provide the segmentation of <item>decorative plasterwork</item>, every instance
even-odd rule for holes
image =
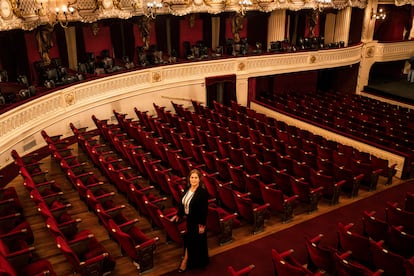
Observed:
[[[67,22],[76,22],[74,21],[89,23],[97,21],[101,19],[114,18],[127,19],[134,16],[141,16],[145,14],[144,8],[147,0],[71,0],[67,1],[59,1],[60,4],[69,6],[74,9],[74,12],[66,12]],[[19,1],[11,0],[14,6],[12,15],[5,18],[0,17],[0,31],[15,29],[31,30],[42,24],[51,23],[55,23],[56,15],[55,9],[58,8],[57,1],[53,0],[21,0]],[[240,8],[239,0],[164,0],[162,8],[156,14],[172,14],[178,16],[182,16],[192,13],[206,13],[217,14],[223,12],[238,12]],[[363,8],[367,7],[367,0],[334,0],[330,3],[322,5],[320,1],[316,0],[254,0],[252,6],[249,6],[247,11],[256,11],[270,12],[277,9],[299,10],[302,9],[318,9],[329,8],[342,9],[349,6]]]

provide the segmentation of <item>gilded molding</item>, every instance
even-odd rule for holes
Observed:
[[[69,106],[75,104],[76,100],[75,99],[75,94],[72,92],[68,93],[67,92],[64,96],[66,105]]]
[[[91,23],[101,19],[114,18],[126,19],[136,16],[140,16],[145,14],[144,8],[146,5],[146,0],[77,0],[71,5],[75,10],[74,14],[68,14],[68,21],[73,22],[80,22]],[[42,0],[42,7],[40,1],[28,0],[10,0],[12,4],[13,15],[6,19],[0,18],[0,31],[15,29],[31,30],[40,25],[53,22],[55,18],[54,9],[56,5],[56,0]],[[172,14],[178,16],[182,16],[194,13],[206,13],[217,14],[225,12],[238,12],[240,8],[238,1],[234,0],[164,0],[164,6],[160,9],[159,14]],[[318,9],[321,5],[319,0],[260,0],[253,1],[253,5],[249,7],[249,11],[256,11],[270,12],[277,9],[283,9],[296,11],[302,9]],[[332,0],[328,7],[336,9],[342,9],[349,6],[363,8],[367,7],[367,0]],[[40,10],[46,12],[41,15]]]
[[[161,74],[157,72],[153,72],[152,75],[152,81],[155,82],[160,82],[161,80]]]
[[[309,62],[311,63],[315,63],[317,59],[316,56],[312,55],[311,57],[310,55]]]

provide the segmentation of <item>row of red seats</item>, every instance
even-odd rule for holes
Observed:
[[[262,146],[262,150],[254,152],[255,156],[268,156],[267,159],[261,160],[260,161],[269,161],[274,164],[272,165],[277,167],[279,162],[280,164],[279,168],[281,167],[288,170],[288,173],[294,176],[298,179],[304,176],[302,174],[298,174],[299,170],[294,170],[295,168],[299,168],[303,162],[299,162],[289,157],[291,156],[282,156],[277,153],[279,152],[271,151],[266,148],[264,150],[262,144],[256,144],[256,149]],[[254,163],[258,164],[259,161],[252,162],[253,161],[258,160],[258,158],[251,158],[250,156],[250,161],[246,161],[242,164],[243,160],[247,158],[248,154],[240,154],[243,152],[239,149],[234,151],[234,148],[230,148],[230,151],[228,155],[221,155],[225,157],[229,156],[232,163],[233,162],[237,162],[237,164],[242,165],[250,172],[254,173],[260,171],[261,177],[265,177],[267,175],[271,172],[268,168],[261,171],[257,169],[258,165],[253,166]],[[215,143],[218,144],[216,147],[211,147],[217,152],[222,152],[225,150],[220,150],[222,147],[219,138],[225,137],[224,136],[222,131],[220,134],[215,136],[219,142]],[[332,196],[332,189],[327,189],[325,193],[329,196]],[[271,183],[275,180],[270,178],[272,177],[267,177],[267,180]],[[354,181],[350,180],[351,184],[348,186],[355,186]],[[229,174],[222,171],[221,174],[227,175]],[[344,173],[340,176],[345,176],[348,175]],[[211,146],[213,143],[206,142]],[[207,167],[212,167],[208,165],[208,162],[206,162]],[[196,105],[198,109],[203,108]],[[212,128],[208,129],[213,133]],[[240,152],[238,156],[234,153],[237,153]],[[235,144],[229,141],[231,145]],[[223,166],[218,166],[219,168],[223,168]],[[162,112],[157,112],[159,115]],[[279,160],[274,158],[279,157]],[[309,173],[311,168],[308,168]],[[243,149],[246,148],[245,144]],[[268,173],[265,173],[267,169]],[[348,174],[349,176],[353,174]],[[334,183],[330,185],[331,187]],[[235,132],[238,134],[239,132]],[[335,200],[332,202],[336,202]],[[306,174],[309,175],[310,173]]]
[[[50,262],[44,259],[38,259],[36,256],[35,247],[33,246],[34,240],[33,233],[30,224],[25,220],[19,200],[15,190],[12,186],[7,188],[3,188],[0,192],[1,202],[0,211],[1,209],[0,222],[0,274],[9,275],[44,275],[45,273],[49,275],[56,275]]]
[[[143,143],[144,146],[132,145],[128,146],[123,142],[129,139],[119,139],[119,137],[110,137],[111,133],[105,131],[106,128],[102,126],[95,116],[94,120],[102,131],[107,133],[103,136],[107,136],[114,148],[118,149],[125,160],[129,160],[132,165],[143,175],[149,179],[154,185],[158,186],[161,193],[172,196],[176,204],[181,198],[184,187],[186,185],[185,178],[176,175],[167,167],[163,167],[167,164],[161,164],[161,160],[154,159],[151,155],[150,149],[148,149],[148,143]],[[129,194],[136,196],[130,200],[135,201],[136,205],[140,207],[140,213],[149,215],[153,225],[165,229],[169,238],[170,238],[181,244],[182,240],[178,232],[182,232],[184,227],[181,224],[178,228],[170,223],[167,218],[174,214],[177,210],[165,209],[162,212],[156,204],[154,200],[150,200],[143,194],[132,187],[133,191]],[[230,214],[226,212],[221,208],[212,203],[209,207],[207,227],[210,231],[218,235],[218,239],[220,244],[226,243],[232,240],[232,229],[233,225],[239,225],[235,218],[235,214]],[[115,112],[116,117],[120,122],[120,126],[124,123],[125,116]],[[161,202],[158,198],[157,203]],[[150,150],[147,152],[142,150]]]
[[[373,167],[370,169],[387,178],[386,184],[390,184],[396,172],[395,168],[396,164],[389,166],[388,161],[365,152],[362,152],[350,146],[344,145],[335,141],[328,140],[322,137],[300,129],[294,126],[283,124],[279,122],[275,123],[274,120],[267,120],[269,123],[262,124],[268,117],[258,113],[253,110],[241,106],[232,101],[232,110],[239,110],[248,116],[246,118],[253,118],[255,123],[252,124],[256,131],[275,137],[283,143],[284,147],[278,146],[275,142],[270,143],[263,139],[256,140],[267,147],[273,146],[277,151],[290,156],[294,159],[303,162],[308,162],[311,167],[317,167],[321,160],[332,160],[333,163],[345,168],[357,170],[365,173],[365,177],[369,178],[368,167]],[[220,113],[227,114],[230,108],[216,102],[215,107]],[[376,183],[374,178],[372,181],[367,181],[367,185],[375,187]],[[324,165],[325,173],[332,174],[332,169],[330,170]],[[368,169],[359,168],[362,166]],[[229,123],[228,127],[233,125]],[[270,125],[271,122],[274,126]]]
[[[358,230],[358,226],[351,223],[346,224],[338,223],[338,247],[332,246],[321,243],[321,239],[322,235],[306,239],[306,247],[308,255],[308,268],[314,271],[324,270],[329,273],[334,273],[338,269],[337,264],[338,259],[335,255],[338,251],[347,256],[347,259],[343,260],[341,266],[347,265],[343,268],[348,273],[357,273],[362,271],[369,274],[373,271],[381,272],[384,275],[413,275],[414,271],[414,246],[413,225],[414,212],[412,212],[413,195],[412,192],[407,192],[404,199],[403,209],[397,203],[387,202],[385,206],[384,218],[374,211],[364,211],[362,218],[362,231]]]
[[[199,163],[204,163],[209,172],[218,172],[217,177],[224,182],[231,180],[233,188],[242,192],[246,192],[246,187],[251,187],[250,191],[252,196],[256,195],[256,198],[261,198],[259,189],[259,185],[255,185],[257,178],[257,173],[260,171],[255,168],[251,170],[253,174],[245,180],[240,173],[240,168],[249,168],[249,162],[238,166],[234,165],[235,162],[240,162],[247,154],[238,157],[230,155],[231,153],[235,153],[236,149],[231,150],[228,155],[222,155],[219,157],[218,150],[210,151],[210,149],[202,151],[201,157],[197,157],[200,153],[196,151],[201,147],[190,142],[190,150],[185,150],[187,143],[183,142],[193,139],[195,143],[195,137],[185,137],[183,133],[180,140],[183,145],[176,145],[183,148],[183,152],[185,152],[189,155],[193,153],[190,157],[196,160],[200,160]],[[263,178],[271,173],[267,164],[262,164],[268,167],[262,170],[261,178]],[[221,141],[219,136],[218,135],[214,138],[219,146]],[[214,143],[209,143],[212,149],[218,148],[221,146],[213,147],[211,145]],[[278,205],[282,206],[285,204],[273,204],[274,207]],[[283,196],[278,198],[280,203],[280,199],[284,200]],[[211,192],[212,195],[217,194],[217,192]],[[249,176],[247,173],[243,177]],[[269,181],[270,184],[275,181]],[[230,202],[230,200],[226,200],[226,202]],[[199,129],[197,133],[201,132]],[[182,132],[186,134],[186,131]],[[224,150],[220,151],[224,153]],[[251,157],[254,157],[251,153]],[[223,159],[222,156],[226,156]],[[239,177],[236,176],[238,173]],[[269,173],[266,173],[267,170]]]
[[[264,230],[264,224],[265,212],[268,204],[260,206],[252,201],[248,197],[247,195],[227,188],[220,189],[224,185],[217,185],[218,187],[210,186],[206,182],[207,189],[208,191],[219,189],[223,192],[219,202],[223,207],[227,207],[228,210],[232,212],[236,212],[247,221],[253,225],[253,232],[258,232]],[[137,134],[131,133],[131,137],[139,137],[139,139],[143,145],[147,145],[147,148],[154,150],[160,158],[170,165],[175,171],[183,176],[187,175],[191,167],[196,167],[203,170],[201,167],[189,161],[189,157],[183,158],[181,155],[181,146],[173,148],[165,143],[160,141],[155,144],[153,142],[159,139],[158,137],[153,137],[149,133],[143,134],[144,132],[136,127],[135,132],[140,132]],[[219,199],[212,195],[211,199]],[[216,185],[217,183],[212,183],[212,185]],[[120,123],[121,126],[124,123]]]
[[[143,272],[153,268],[153,254],[155,250],[155,244],[158,238],[149,238],[135,225],[138,219],[129,219],[123,211],[126,205],[120,205],[116,203],[114,199],[115,193],[111,190],[110,185],[104,183],[92,172],[87,169],[84,163],[80,163],[76,157],[70,154],[64,157],[60,155],[62,149],[53,151],[53,155],[72,184],[75,189],[79,192],[80,198],[84,200],[87,204],[89,209],[95,212],[102,224],[106,229],[111,237],[119,243],[123,251],[127,253],[137,267],[140,272]],[[42,131],[42,136],[47,137],[46,133]],[[72,151],[66,147],[65,151]]]
[[[44,171],[41,177],[39,173],[34,175],[20,172],[24,180],[24,184],[27,189],[39,212],[45,221],[47,228],[54,238],[57,246],[72,266],[74,270],[82,275],[101,275],[113,271],[116,262],[105,248],[94,236],[92,232],[88,230],[78,231],[78,225],[82,219],[72,217],[70,210],[71,204],[66,202],[62,191],[58,184],[47,179],[47,171]],[[51,155],[58,160],[68,159],[70,164],[76,163],[69,153],[68,141],[60,139],[60,136],[49,137],[46,132],[42,132],[43,136],[48,143],[49,148],[55,150],[51,150]],[[58,153],[62,150],[62,154]]]
[[[1,204],[0,211],[1,215],[0,222],[0,274],[9,275],[56,275],[51,263],[45,259],[38,259],[35,252],[33,231],[30,224],[25,219],[23,212],[23,207],[20,202],[15,187],[6,187],[0,191]],[[21,172],[26,175],[33,174],[38,176],[42,175],[42,171],[40,167],[40,163],[37,159],[37,155],[29,155],[22,157],[14,150],[10,153],[14,159],[16,164]]]
[[[322,103],[318,102],[317,104],[310,106],[312,102],[311,97],[304,99],[302,95],[295,95],[294,94],[278,95],[274,100],[264,99],[259,99],[266,104],[275,108],[313,122],[324,127],[350,134],[357,139],[364,139],[364,143],[375,143],[408,154],[412,151],[411,141],[414,136],[409,125],[411,112],[407,112],[406,115],[400,116],[398,112],[392,112],[391,108],[386,110],[380,110],[374,115],[372,115],[372,106],[364,111],[364,106],[357,105],[353,108],[347,105],[342,114],[339,107],[327,109],[328,103],[332,103],[335,99],[328,100],[328,102]],[[404,176],[409,176],[411,168],[404,169]],[[373,122],[377,115],[379,118],[377,123]],[[408,160],[409,166],[412,166],[411,160]],[[395,121],[391,119],[396,117]],[[383,117],[387,114],[387,118]]]
[[[204,152],[200,158],[200,145],[194,145],[190,139],[196,140],[192,137],[190,138],[184,137],[180,137],[179,141],[183,144],[182,146],[173,140],[172,143],[176,145],[176,147],[182,147],[184,152],[186,152],[187,156],[186,158],[192,158],[199,163],[203,163],[203,157],[206,166],[210,171],[219,171],[218,177],[227,182],[231,177],[235,188],[241,191],[245,191],[245,187],[252,187],[249,192],[251,192],[251,196],[258,195],[256,198],[262,197],[260,195],[259,185],[256,185],[256,189],[253,190],[254,185],[244,184],[243,177],[240,173],[241,169],[231,163],[228,169],[228,163],[240,162],[248,154],[242,154],[238,156],[232,154],[238,149],[230,148],[229,157],[230,155],[230,162],[226,162],[226,158],[218,159],[216,155],[210,153],[212,152]],[[257,170],[257,166],[251,171],[255,174],[259,171],[261,178],[270,179],[272,175],[271,166],[264,165],[267,167],[262,170]],[[155,125],[159,124],[157,121],[150,118],[146,118],[139,121],[146,121],[150,122],[149,125]],[[252,162],[246,163],[242,167],[248,168],[253,166],[249,166]],[[246,183],[258,183],[256,180],[246,181]],[[159,110],[156,114],[164,114],[164,110]],[[193,148],[186,150],[186,144]],[[214,197],[216,193],[211,191],[212,197]],[[169,112],[164,116],[170,116],[172,119]],[[167,135],[159,134],[165,137],[169,137]],[[142,113],[139,117],[144,117]],[[271,179],[269,183],[274,182]],[[213,164],[217,162],[217,166]],[[212,157],[211,158],[207,157],[211,155]],[[288,177],[288,184],[290,181]],[[156,111],[158,108],[156,105]],[[159,115],[161,118],[163,115]],[[185,128],[182,125],[181,128]],[[162,128],[166,130],[166,127]],[[186,142],[190,141],[190,143]],[[225,156],[229,159],[225,154]]]
[[[338,246],[332,246],[324,243],[322,233],[312,238],[305,237],[305,243],[308,260],[306,267],[295,259],[292,249],[282,252],[272,249],[272,259],[275,272],[278,275],[322,275],[326,274],[332,275],[413,275],[414,271],[414,261],[413,252],[411,246],[411,255],[407,257],[394,252],[389,247],[383,240],[375,240],[370,236],[365,236],[356,232],[351,230],[354,225],[352,223],[345,225],[338,223]],[[390,238],[398,238],[401,234],[398,229],[398,227],[390,226]],[[364,219],[370,216],[365,213]]]

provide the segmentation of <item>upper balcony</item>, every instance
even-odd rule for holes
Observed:
[[[101,118],[113,118],[112,110],[115,109],[120,112],[131,113],[134,107],[151,110],[154,102],[160,105],[169,105],[171,99],[192,99],[202,102],[206,101],[205,78],[224,75],[236,75],[237,100],[242,104],[246,104],[248,96],[248,78],[253,77],[293,72],[331,68],[356,64],[361,61],[366,45],[361,44],[350,47],[313,51],[220,58],[150,67],[142,69],[122,72],[76,83],[70,86],[55,89],[20,105],[0,115],[0,167],[11,163],[10,153],[12,149],[16,149],[19,153],[24,154],[43,147],[44,142],[39,133],[43,129],[52,133],[58,133],[68,136],[72,135],[69,126],[70,121],[78,126],[94,128],[90,116],[94,114]],[[383,61],[395,58],[405,58],[410,56],[414,45],[414,41],[393,43],[373,43],[368,46],[375,48],[374,57],[376,61]]]

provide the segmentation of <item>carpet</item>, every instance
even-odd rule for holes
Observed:
[[[398,202],[403,205],[405,194],[408,190],[414,192],[414,180],[410,180],[375,194],[369,197],[339,208],[307,221],[302,222],[289,228],[247,244],[243,245],[211,257],[209,266],[205,269],[201,270],[193,270],[182,273],[178,273],[175,271],[165,274],[165,276],[184,275],[227,275],[226,268],[230,265],[238,269],[253,263],[256,267],[249,275],[274,275],[271,257],[271,249],[274,248],[280,252],[290,249],[294,249],[293,255],[303,264],[307,263],[307,258],[304,240],[306,236],[312,237],[320,233],[324,235],[322,244],[337,247],[337,226],[338,222],[347,223],[353,222],[355,231],[362,232],[362,225],[361,218],[364,210],[372,211],[376,211],[379,218],[385,218],[385,201],[391,201]]]

